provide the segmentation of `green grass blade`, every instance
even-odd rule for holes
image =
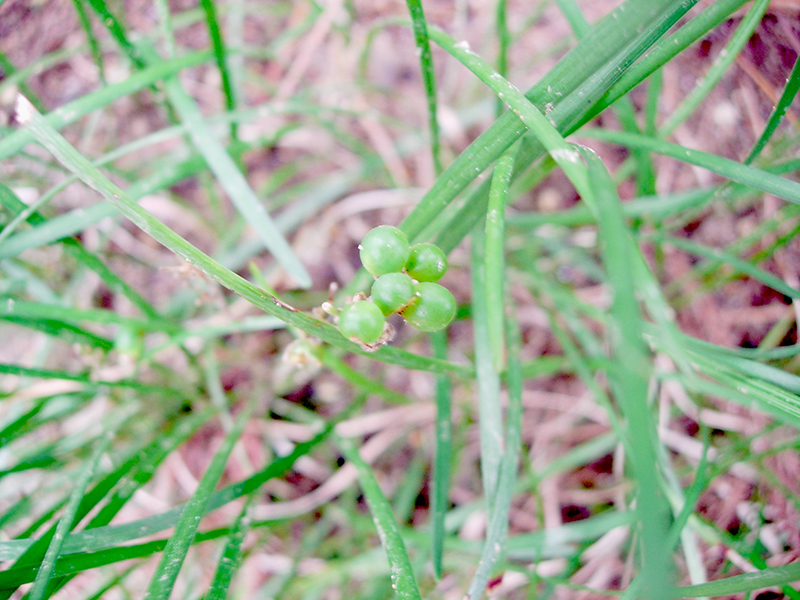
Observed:
[[[632,148],[643,148],[680,161],[707,169],[731,180],[764,192],[773,194],[790,202],[800,204],[800,184],[762,170],[751,167],[728,159],[648,137],[644,135],[595,129],[584,129],[580,133],[588,137]]]
[[[626,0],[623,4],[596,24],[575,49],[566,55],[527,95],[540,110],[545,110],[550,102],[554,108],[549,115],[564,131],[571,132],[586,112],[645,50],[684,15],[695,1],[674,0],[662,4],[646,0]],[[445,171],[400,226],[413,239],[462,191],[473,181],[515,141],[527,131],[513,113],[504,115],[466,149]],[[540,155],[540,150],[530,149],[523,145],[519,158],[520,164],[526,166]],[[466,235],[485,212],[485,204],[478,207],[471,221],[466,224],[463,234]],[[564,103],[574,92],[576,96],[571,103]],[[434,28],[428,28],[432,39]]]
[[[164,81],[166,92],[176,110],[187,127],[195,147],[204,158],[209,167],[244,219],[253,227],[265,246],[302,288],[311,287],[311,277],[277,227],[229,154],[213,134],[195,103],[183,89],[178,79],[173,77]]]
[[[588,33],[590,27],[584,18],[579,8],[574,0],[556,0],[556,4],[568,22],[570,27],[577,38],[579,39]]]
[[[391,503],[393,513],[398,523],[407,523],[412,519],[418,497],[423,488],[428,471],[429,461],[426,453],[418,452],[413,455],[411,462],[406,468],[398,489]]]
[[[25,231],[21,231],[0,243],[0,258],[16,257],[25,250],[53,243],[67,237],[76,235],[105,218],[119,216],[119,212],[114,206],[104,202],[99,202],[86,208],[76,209],[49,219]],[[129,198],[137,200],[148,194],[161,190],[203,170],[206,165],[199,156],[175,165],[170,163],[158,169],[152,174],[131,184],[126,190]]]
[[[732,13],[748,2],[748,0],[718,0],[698,15],[690,20],[673,35],[658,42],[651,51],[624,73],[610,88],[607,93],[589,112],[584,119],[585,124],[629,92],[694,43],[700,40],[730,17]]]
[[[96,554],[105,549],[165,530],[175,525],[182,511],[181,506],[157,515],[118,525],[91,528],[99,519],[107,523],[123,503],[111,501],[111,511],[107,511],[108,505],[90,523],[84,531],[70,535],[65,542],[64,554]],[[287,472],[298,458],[307,454],[322,442],[328,439],[334,424],[329,424],[311,440],[298,444],[290,454],[277,459],[247,479],[228,486],[213,494],[208,504],[207,512],[213,511],[236,499],[254,492],[266,482]],[[166,445],[158,442],[142,452],[151,464],[144,470],[146,477],[125,481],[121,491],[114,494],[126,500],[152,473],[165,456],[174,450],[173,436],[168,436]],[[137,452],[123,467],[96,486],[102,496],[124,473],[140,463],[141,455]],[[16,542],[0,542],[0,556],[19,559],[32,545],[30,541],[24,540],[24,546]],[[189,427],[186,418],[179,423],[176,432],[187,437],[214,412],[210,409],[197,414],[193,426]],[[0,573],[0,588],[4,587],[3,573]],[[163,452],[163,456],[153,456],[157,452]],[[22,563],[33,562],[27,558]]]
[[[152,171],[142,178],[137,178],[127,190],[130,197],[136,199],[145,194],[154,193],[182,180],[202,172],[206,169],[206,164],[200,156],[193,156],[186,160],[153,160]],[[145,149],[154,149],[158,144],[170,139],[185,136],[189,128],[185,124],[170,126],[113,149],[92,163],[96,166],[102,166],[120,158]],[[280,106],[263,106],[220,115],[209,119],[210,123],[216,125],[228,122],[250,121],[260,114],[278,114],[299,112],[312,114],[318,111],[315,107],[299,103],[290,102]],[[46,204],[77,178],[71,177],[52,188],[33,204],[18,212],[17,216],[0,231],[0,243],[9,237],[15,230],[17,226]],[[98,204],[82,210],[81,214],[87,226],[96,222],[101,218],[117,212],[97,214]],[[77,228],[65,231],[62,227],[60,236],[46,238],[39,243],[43,244],[77,232],[82,229]],[[282,232],[294,227],[294,223],[284,221],[283,213],[275,222]],[[338,190],[342,185],[328,185],[323,188],[329,193],[337,197],[349,189]],[[14,256],[4,245],[0,244],[0,255]],[[50,227],[52,223],[68,215],[51,218],[43,227]],[[17,247],[17,253],[32,246]],[[254,252],[261,251],[256,239]],[[288,168],[297,173],[298,168],[290,165]],[[112,208],[104,203],[99,203],[99,207]],[[251,146],[258,147],[260,140]],[[273,182],[282,177],[272,177]],[[272,143],[277,142],[277,137],[272,139]],[[347,177],[338,177],[348,181]],[[328,182],[322,181],[320,186]],[[282,171],[286,173],[287,166]]]
[[[197,66],[209,61],[213,55],[209,49],[184,55],[175,59],[162,61],[132,75],[119,83],[104,87],[96,92],[84,96],[48,113],[45,117],[49,125],[58,130],[88,114],[120,98],[130,95],[193,66]],[[0,160],[7,158],[20,152],[25,145],[35,140],[30,130],[22,128],[0,139]]]
[[[505,213],[510,182],[513,170],[514,160],[518,146],[513,146],[498,160],[492,177],[488,208],[485,221],[484,276],[486,283],[485,299],[487,323],[491,353],[495,371],[499,374],[503,372],[505,361],[505,349],[506,345],[504,329],[505,313],[505,276],[504,253],[505,229]]]
[[[535,87],[536,95],[545,93],[549,85],[554,92],[561,93],[564,101],[587,82],[597,83],[599,73],[611,64],[616,64],[618,71],[608,83],[608,87],[622,75],[639,56],[676,23],[695,4],[694,0],[668,0],[657,2],[650,0],[626,0],[593,26],[574,49],[569,52]],[[582,95],[587,105],[594,104],[593,95]],[[544,100],[558,102],[558,94],[554,99]]]
[[[98,75],[101,82],[105,85],[106,81],[103,56],[100,43],[94,33],[91,22],[84,8],[81,0],[73,0],[73,4],[88,41],[92,57],[98,69]]]
[[[669,596],[673,598],[694,598],[704,596],[716,597],[748,592],[754,590],[776,586],[780,586],[800,581],[800,563],[795,562],[784,566],[768,568],[757,572],[747,573],[726,578],[721,580],[695,585],[678,587],[671,590]]]
[[[690,347],[689,351],[694,355],[704,356],[707,360],[711,360],[733,371],[750,375],[756,378],[769,382],[793,393],[800,395],[800,377],[794,374],[775,367],[758,362],[754,358],[739,356],[728,349],[686,336],[686,340]],[[760,356],[767,354],[762,352]],[[757,353],[759,349],[754,349]]]
[[[13,299],[0,305],[0,318],[13,317],[26,320],[47,319],[64,323],[74,323],[89,322],[101,324],[115,324],[127,327],[135,331],[160,331],[176,333],[180,331],[179,326],[164,319],[155,320],[126,317],[112,311],[103,309],[82,309]]]
[[[489,310],[485,293],[487,289],[485,267],[485,228],[476,226],[471,239],[472,263],[472,296],[471,313],[473,328],[476,376],[477,382],[480,443],[480,464],[484,495],[488,506],[495,496],[502,457],[503,435],[503,421],[500,400],[500,377],[495,369],[491,350],[488,317]]]
[[[376,352],[369,353],[344,338],[335,327],[288,306],[218,263],[171,230],[132,200],[119,188],[107,179],[81,155],[37,113],[21,95],[19,102],[22,112],[18,112],[18,121],[27,125],[38,141],[44,146],[60,161],[146,233],[188,262],[267,313],[301,329],[310,335],[349,351],[365,355],[400,366],[434,372],[451,372],[469,376],[472,372],[470,367],[417,355],[386,345]]]
[[[450,486],[450,466],[452,458],[452,418],[451,411],[452,387],[449,377],[437,374],[435,395],[436,405],[436,441],[432,480],[431,520],[432,558],[434,573],[439,580],[442,576],[442,559],[445,534],[445,518],[448,507],[448,493]],[[447,355],[447,336],[445,331],[433,333],[431,338],[434,354],[437,358],[445,359]]]
[[[57,559],[61,553],[64,541],[70,530],[74,527],[80,504],[83,499],[85,492],[102,456],[106,452],[114,438],[113,432],[108,432],[98,443],[96,449],[78,477],[65,510],[57,526],[46,553],[38,570],[34,584],[28,595],[29,600],[40,600],[46,596],[48,586],[54,571]]]
[[[79,535],[85,538],[92,538],[101,535],[98,530],[108,525],[111,521],[140,488],[150,480],[164,460],[210,419],[213,413],[209,407],[175,422],[169,422],[162,429],[158,438],[143,447],[140,452],[135,453],[115,471],[98,484],[92,492],[92,500],[97,503],[114,487],[114,492],[99,511],[92,518],[83,532]],[[74,551],[76,538],[72,536],[66,545]]]
[[[151,579],[145,598],[159,599],[163,600],[169,597],[189,548],[192,544],[201,520],[206,511],[212,494],[223,472],[229,456],[242,433],[255,405],[254,401],[241,411],[232,428],[217,451],[191,499],[185,505],[173,532],[165,547],[160,561]]]
[[[104,0],[84,0],[93,8],[99,17],[102,24],[106,28],[136,66],[140,68],[144,68],[145,62],[139,49],[129,40],[124,28],[114,14],[110,12],[109,8]]]
[[[659,131],[660,137],[667,137],[684,121],[689,117],[706,98],[732,64],[752,35],[756,27],[760,22],[769,4],[769,0],[755,0],[752,7],[741,21],[734,34],[725,46],[719,53],[708,72],[704,75],[697,85],[676,109],[671,113],[669,118]]]
[[[177,55],[177,47],[172,19],[171,10],[166,0],[155,0],[155,7],[158,17],[160,37],[165,47],[166,56],[171,58]]]
[[[654,195],[656,191],[656,174],[650,153],[643,150],[633,150],[630,155],[635,167],[636,195]],[[625,97],[619,100],[614,107],[615,112],[624,130],[639,134],[640,129],[635,108],[629,98]]]
[[[89,511],[100,503],[116,485],[133,471],[135,477],[138,470],[143,469],[142,453],[135,451],[131,458],[125,461],[116,469],[107,475],[93,487],[91,491],[83,496],[74,520],[77,522],[83,519]],[[35,540],[25,540],[29,543],[23,548],[18,548],[21,552],[12,557],[16,560],[12,568],[27,569],[29,565],[33,565],[34,576],[47,550],[50,540],[55,532],[55,527],[51,527],[47,532]],[[171,439],[177,435],[185,435],[184,439],[194,430],[190,425],[199,426],[207,417],[210,413],[206,410],[206,416],[201,410],[194,418],[183,420],[172,435],[165,436],[159,439],[157,443],[150,446],[151,449],[169,451]],[[4,573],[0,573],[0,597],[7,598],[14,592],[7,583]],[[66,538],[62,551],[65,555],[71,551],[71,542],[75,534],[71,534]],[[104,513],[105,507],[87,524],[87,529]],[[153,453],[145,452],[146,457],[150,458]],[[77,535],[86,535],[85,531]],[[33,581],[32,577],[26,581]]]
[[[695,0],[687,0],[682,2],[650,3],[647,10],[652,11],[642,15],[634,15],[630,13],[631,6],[625,3],[609,16],[618,18],[618,23],[626,23],[628,27],[633,27],[631,21],[636,22],[643,17],[645,18],[635,26],[633,37],[612,26],[605,30],[607,35],[619,36],[626,41],[605,63],[600,63],[593,73],[589,73],[577,88],[559,103],[548,116],[559,125],[564,132],[571,133],[575,131],[593,115],[599,114],[593,108],[626,71],[672,27],[678,22],[695,3]],[[592,28],[588,35],[581,39],[579,47],[590,40],[594,41],[596,50],[597,46],[612,42],[608,38],[597,39],[596,32],[605,19]]]
[[[673,549],[689,531],[685,529],[688,522],[693,513],[697,502],[702,492],[707,488],[712,476],[708,461],[708,452],[710,445],[710,430],[704,426],[702,430],[703,438],[703,449],[700,461],[695,471],[695,478],[691,485],[686,491],[680,490],[680,500],[683,504],[675,517],[666,543],[668,548]]]
[[[506,116],[504,116],[466,148],[434,183],[423,198],[401,224],[400,228],[413,240],[465,189],[484,171],[517,139],[524,133],[524,129]],[[484,208],[480,213],[486,213]]]
[[[656,467],[656,451],[657,438],[647,403],[650,366],[643,338],[643,321],[635,293],[635,254],[630,251],[627,241],[631,239],[630,232],[626,227],[615,187],[604,165],[594,153],[586,149],[584,156],[587,161],[597,200],[601,251],[613,297],[611,310],[612,322],[610,335],[615,361],[613,370],[608,374],[617,387],[616,397],[626,418],[631,447],[631,457],[638,484],[637,510],[641,531],[644,557],[641,573],[648,598],[663,598],[670,579],[670,561],[663,547],[663,542],[668,532],[669,516],[666,501],[660,492],[660,482]]]
[[[203,424],[208,420],[213,411],[208,409],[197,412],[188,418],[183,419],[173,426],[169,425],[163,429],[157,440],[136,450],[114,471],[103,478],[82,500],[78,515],[78,520],[82,519],[92,508],[96,506],[114,489],[114,493],[100,510],[90,521],[82,532],[67,536],[62,549],[62,558],[57,562],[55,575],[63,575],[61,567],[67,554],[85,552],[79,540],[88,539],[100,539],[99,549],[115,543],[103,534],[104,530],[101,526],[107,525],[132,496],[134,492],[147,482],[153,475],[166,456],[173,451]],[[46,535],[26,546],[16,558],[14,566],[21,573],[25,573],[28,564],[38,564],[46,550],[45,544],[53,531],[52,527]],[[6,588],[4,574],[0,573],[0,588]],[[134,539],[145,534],[138,534],[128,539]],[[0,597],[6,597],[0,591]]]
[[[435,173],[439,175],[442,171],[440,135],[437,114],[437,90],[435,73],[428,34],[428,30],[421,0],[405,0],[412,20],[413,28],[425,89],[428,107],[430,141]]]
[[[668,237],[661,234],[654,234],[649,238],[658,243],[665,243],[673,246],[688,253],[703,257],[716,264],[727,264],[733,267],[737,272],[747,275],[769,287],[783,294],[793,298],[800,299],[800,291],[788,285],[781,279],[761,269],[747,261],[740,259],[731,253],[721,249],[711,248],[682,239],[674,237]]]
[[[692,350],[691,355],[700,371],[714,378],[736,392],[734,400],[747,406],[755,406],[760,410],[774,416],[782,422],[797,426],[800,418],[800,382],[797,376],[779,369],[737,357],[718,357],[704,355]]]
[[[690,391],[695,393],[721,397],[749,408],[755,408],[774,417],[777,421],[797,427],[800,423],[800,399],[797,395],[787,392],[781,388],[740,374],[712,361],[704,360],[702,356],[692,355],[698,362],[698,370],[705,375],[717,381],[710,381],[705,377],[675,377]]]
[[[583,325],[570,307],[558,303],[559,298],[554,296],[551,301],[557,306],[557,310],[552,306],[548,306],[550,326],[557,340],[561,346],[570,366],[593,395],[596,402],[605,409],[613,430],[620,442],[629,447],[629,442],[622,427],[620,419],[605,390],[598,383],[594,375],[594,370],[604,357],[598,356],[600,352],[600,345],[598,341],[589,339],[588,343],[584,343],[584,353],[581,350],[557,321],[553,313],[557,314],[568,321],[574,330],[579,332]],[[545,289],[552,294],[557,288],[545,284]],[[585,339],[591,336],[590,331],[581,337]],[[590,359],[594,359],[595,364],[590,364]]]
[[[540,109],[547,110],[554,105],[547,117],[557,124],[560,131],[571,134],[583,120],[588,110],[638,57],[691,7],[694,1],[671,3],[667,8],[661,7],[656,10],[654,2],[644,6],[626,2],[616,11],[598,23],[573,51],[527,94]],[[527,130],[512,112],[498,120],[467,149],[451,166],[454,172],[463,167],[469,176],[470,169],[474,169],[474,176],[483,171],[488,165],[471,166],[478,160],[492,161],[509,146],[498,147],[497,140],[509,137],[514,141]],[[470,197],[464,208],[444,228],[436,243],[448,251],[455,247],[485,213],[488,199],[488,186],[486,182]],[[446,173],[437,181],[409,217],[409,221],[417,217],[424,223],[424,218],[433,219],[462,188]],[[518,168],[523,169],[539,158],[544,150],[531,135],[523,139],[517,159]],[[616,31],[613,21],[621,19],[621,11],[636,19],[638,35],[632,41],[627,30]],[[573,81],[571,70],[579,71],[589,63],[593,64],[593,71],[585,73],[583,82]],[[600,51],[607,62],[595,63]],[[474,155],[468,155],[473,146],[478,146]],[[545,91],[550,85],[555,96]],[[644,15],[641,10],[655,10]],[[569,60],[576,53],[575,63]],[[616,49],[609,54],[605,53],[611,49]],[[616,45],[622,39],[625,43]],[[554,71],[561,78],[555,78]]]
[[[428,30],[432,40],[462,63],[497,95],[525,125],[531,133],[535,136],[565,173],[583,198],[590,198],[589,183],[586,177],[585,169],[581,163],[578,155],[564,139],[552,123],[522,92],[500,75],[487,63],[464,44],[458,42],[442,30],[433,27]]]
[[[86,250],[77,240],[65,239],[63,243],[67,253],[79,260],[87,267],[93,271],[103,280],[110,290],[120,294],[129,300],[148,320],[159,321],[165,320],[151,304],[146,300],[121,277],[113,271],[94,254]]]
[[[28,317],[21,318],[9,315],[2,317],[2,320],[23,327],[42,332],[50,336],[61,338],[71,343],[75,343],[84,344],[91,348],[96,348],[106,352],[111,350],[114,346],[113,340],[96,335],[82,328],[54,319],[39,319]]]
[[[643,126],[644,133],[651,136],[655,136],[657,129],[657,122],[659,114],[659,106],[663,84],[663,71],[659,70],[651,75],[648,82],[647,91],[647,98],[643,110],[644,128]]]
[[[368,504],[383,547],[389,562],[393,590],[397,599],[404,600],[421,600],[420,594],[409,558],[398,526],[389,503],[382,491],[378,482],[370,467],[361,457],[358,450],[352,440],[339,438],[337,442],[345,458],[356,467],[360,483]]]
[[[751,164],[760,154],[776,130],[787,110],[800,90],[800,55],[796,60],[783,92],[779,100],[771,114],[764,130],[745,160],[743,164]]]
[[[800,221],[791,223],[800,212],[800,205],[788,204],[767,220],[761,223],[746,235],[718,251],[737,258],[743,254],[747,254],[744,269],[754,269],[759,264],[770,260],[777,251],[792,241],[800,232]],[[719,270],[719,260],[711,260],[701,261],[689,271],[674,280],[667,286],[666,293],[672,297],[675,308],[679,310],[693,302],[697,294],[715,292],[735,280],[741,278],[741,273],[737,273],[734,269]],[[679,294],[678,290],[689,281],[696,281],[700,284],[689,294]],[[779,227],[783,231],[771,238],[770,245],[759,251],[755,251],[757,245],[761,245],[765,235],[773,235]],[[766,274],[768,280],[772,275]]]
[[[232,85],[232,78],[228,67],[227,58],[227,51],[225,46],[217,17],[214,0],[201,0],[201,5],[205,15],[208,28],[217,65],[221,76],[223,93],[225,97],[226,108],[230,111],[236,108],[235,96]],[[235,122],[231,122],[230,128],[232,140],[237,140],[237,126]]]
[[[574,554],[574,550],[570,545],[596,539],[614,528],[635,523],[635,515],[633,511],[608,511],[582,520],[565,524],[555,528],[550,528],[529,533],[518,534],[508,538],[506,545],[508,557],[517,560],[536,560],[542,558],[554,557]]]
[[[85,551],[76,540],[100,538],[100,543],[94,547],[105,548],[112,541],[104,535],[102,529],[91,529],[99,523],[105,525],[111,520],[137,489],[147,481],[164,458],[206,421],[211,414],[212,410],[202,410],[180,421],[173,427],[162,428],[162,432],[157,440],[133,451],[128,459],[123,461],[121,466],[98,482],[82,500],[75,521],[80,520],[106,497],[112,489],[117,488],[110,500],[91,520],[82,532],[67,536],[62,549],[62,555],[56,566],[55,576],[65,575],[63,563],[72,561],[67,555]],[[16,561],[12,568],[0,574],[0,597],[7,598],[13,593],[15,585],[32,581],[55,529],[51,528],[46,534],[36,540],[23,540],[28,543],[23,547],[16,547],[12,556]],[[147,534],[139,533],[127,539],[133,539]],[[21,577],[30,577],[11,585]],[[86,568],[93,568],[90,559]],[[1,552],[7,554],[8,548]]]
[[[508,531],[509,512],[517,475],[521,442],[522,406],[522,390],[523,384],[519,356],[521,349],[521,339],[517,323],[509,317],[507,325],[508,333],[508,367],[506,380],[509,400],[504,448],[495,496],[490,504],[490,513],[484,545],[478,567],[468,589],[466,597],[476,600],[482,596],[494,566],[502,554]]]
[[[635,270],[634,275],[636,279],[639,293],[652,319],[660,328],[663,334],[667,352],[682,371],[689,372],[693,369],[685,357],[684,347],[681,343],[680,333],[675,321],[675,314],[674,310],[663,295],[659,282],[650,269],[648,264],[638,247],[632,240],[627,243],[634,261]]]
[[[788,358],[792,358],[800,354],[800,344],[795,344],[787,346],[780,346],[773,348],[729,348],[721,347],[710,344],[709,346],[717,350],[721,353],[744,357],[753,360],[780,360]],[[694,343],[707,344],[700,340],[693,340]]]
[[[498,0],[495,12],[495,26],[498,45],[497,72],[506,78],[508,66],[508,54],[512,39],[511,33],[508,28],[507,17],[507,0]],[[498,98],[496,110],[498,117],[504,109],[504,105]]]
[[[31,408],[7,424],[0,432],[0,446],[4,446],[15,439],[51,422],[68,417],[68,416],[79,408],[78,402],[68,408],[63,408],[54,414],[51,409],[50,414],[44,417],[39,416],[48,406],[50,398],[41,398],[36,401]],[[63,402],[63,397],[59,399]]]
[[[564,453],[550,462],[535,473],[535,480],[543,480],[548,476],[576,469],[583,465],[590,463],[613,451],[619,442],[617,435],[612,432],[595,437],[589,441],[575,447]]]
[[[549,375],[563,374],[569,372],[567,361],[564,356],[556,355],[554,356],[542,356],[532,360],[524,361],[522,365],[523,379],[532,379]]]
[[[113,381],[96,379],[90,374],[79,374],[69,373],[65,371],[23,367],[19,365],[4,363],[0,363],[0,374],[13,375],[32,378],[55,379],[80,382],[86,384],[86,390],[92,390],[106,387],[128,387],[143,392],[179,396],[179,390],[161,385],[152,385],[131,379],[122,379]]]
[[[245,57],[241,50],[245,47],[245,21],[247,14],[245,3],[237,0],[228,5],[225,23],[225,33],[227,37],[227,47],[232,50],[226,57],[226,63],[229,73],[234,104],[239,105],[241,100],[245,75]]]
[[[655,195],[636,198],[625,202],[622,206],[623,213],[626,219],[640,219],[644,218],[658,221],[689,210],[699,208],[713,200],[719,188],[701,188],[667,196]],[[531,211],[517,214],[508,217],[506,223],[507,227],[515,231],[531,229],[547,224],[571,227],[578,227],[596,223],[596,217],[586,205],[579,205],[571,209],[549,213]]]
[[[162,551],[168,542],[167,538],[133,545],[116,547],[96,552],[62,555],[55,566],[54,577],[71,577],[83,571],[89,570],[123,561],[147,557]],[[29,565],[13,567],[0,573],[0,594],[13,590],[23,584],[32,582],[35,578],[38,567]],[[194,540],[195,544],[220,538],[228,534],[229,529],[220,529],[198,533]]]

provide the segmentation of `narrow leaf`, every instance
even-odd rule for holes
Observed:
[[[549,115],[564,131],[571,131],[587,111],[627,69],[642,54],[695,4],[695,0],[674,0],[664,3],[656,3],[651,0],[627,0],[592,27],[588,35],[527,93],[538,108],[545,109],[550,102],[554,109]],[[509,146],[526,132],[526,128],[513,113],[506,113],[466,149],[445,171],[402,224],[402,229],[414,239],[449,203],[499,157]],[[523,146],[520,159],[522,165],[527,166],[540,155],[540,150]],[[480,206],[463,230],[465,236],[485,212],[485,204]],[[574,102],[565,102],[575,93]],[[428,29],[432,39],[433,27]]]
[[[502,555],[508,531],[510,506],[516,481],[521,443],[522,403],[522,388],[523,384],[519,359],[521,348],[521,340],[518,325],[514,319],[509,318],[507,326],[508,334],[508,369],[506,381],[509,400],[505,439],[505,446],[500,468],[496,493],[490,504],[490,513],[484,545],[478,567],[468,589],[466,598],[476,600],[482,596],[494,566]]]
[[[432,559],[435,576],[440,579],[442,575],[442,560],[445,532],[445,518],[448,506],[448,493],[450,485],[450,465],[452,457],[452,435],[451,410],[452,386],[448,376],[441,374],[436,376],[436,420],[435,424],[436,436],[435,456],[433,468],[432,483],[431,519],[432,527]],[[443,331],[431,335],[433,349],[435,357],[443,359],[447,357],[447,334]]]
[[[241,562],[242,556],[242,546],[245,536],[250,529],[250,521],[249,512],[254,496],[250,496],[234,524],[229,535],[212,582],[204,600],[223,600],[227,599],[231,582]]]
[[[412,21],[416,44],[424,83],[428,106],[430,140],[435,173],[440,174],[442,170],[439,128],[437,114],[437,97],[435,73],[428,34],[428,30],[421,0],[406,0]]]
[[[770,116],[764,130],[744,162],[746,164],[752,163],[760,154],[776,130],[784,116],[787,110],[800,90],[800,55],[798,55],[791,73],[781,96]]]
[[[311,277],[275,224],[241,172],[225,149],[211,131],[194,101],[186,94],[177,78],[172,77],[165,81],[165,89],[173,105],[189,130],[190,136],[196,149],[203,157],[220,184],[225,190],[242,217],[253,227],[266,247],[302,288],[311,287]]]
[[[144,598],[164,600],[168,598],[190,546],[191,546],[214,489],[223,472],[229,456],[244,429],[252,412],[255,403],[253,400],[238,416],[232,428],[215,454],[196,491],[184,507],[173,532],[164,550],[160,561],[151,580]]]
[[[638,134],[595,129],[583,129],[580,134],[596,139],[632,148],[644,148],[661,155],[668,156],[683,162],[704,168],[734,181],[777,196],[791,202],[800,204],[800,184],[759,169],[754,168],[731,160]]]
[[[667,137],[687,118],[691,115],[721,79],[751,37],[756,27],[761,20],[769,4],[769,0],[756,0],[747,14],[740,22],[734,34],[717,56],[708,72],[701,78],[696,86],[677,108],[670,115],[668,120],[659,131],[660,137]]]
[[[29,600],[40,600],[45,597],[50,580],[53,575],[56,562],[61,553],[65,537],[74,526],[79,507],[91,479],[103,454],[107,451],[114,437],[113,432],[107,432],[98,443],[96,449],[78,477],[65,510],[57,526],[46,553],[38,570],[34,584],[29,594]]]
[[[135,93],[155,83],[191,67],[208,62],[212,57],[212,52],[205,50],[184,55],[175,59],[162,61],[132,75],[119,83],[107,86],[95,92],[79,98],[52,111],[45,116],[47,123],[57,130],[75,122],[85,115],[105,106],[118,99]],[[17,153],[35,139],[30,129],[20,129],[0,139],[0,159],[4,159]]]
[[[397,523],[392,512],[391,506],[383,493],[377,480],[369,465],[362,458],[352,440],[339,438],[337,442],[345,458],[356,467],[360,483],[368,504],[383,547],[389,561],[392,586],[395,592],[395,597],[399,600],[421,600],[421,598],[410,561]]]
[[[462,63],[497,95],[525,125],[531,133],[535,136],[565,173],[584,199],[590,198],[588,182],[578,154],[564,139],[555,126],[521,91],[495,71],[492,67],[470,49],[466,43],[458,42],[441,29],[432,27],[429,30],[431,39]]]
[[[486,304],[488,333],[494,368],[498,374],[502,372],[505,364],[505,336],[504,331],[505,309],[505,262],[504,258],[505,240],[505,213],[510,182],[513,170],[514,160],[518,146],[512,146],[497,162],[492,178],[488,207],[485,223],[485,256],[484,275],[486,283],[485,299]]]
[[[588,122],[644,81],[679,54],[698,41],[729,18],[731,14],[746,4],[749,0],[717,0],[698,15],[687,22],[673,35],[658,41],[649,52],[624,73],[610,88],[607,93],[585,116],[582,123]]]
[[[656,450],[657,438],[647,404],[647,395],[650,366],[643,338],[643,320],[635,294],[634,276],[638,252],[630,249],[632,237],[626,226],[614,184],[599,157],[587,149],[582,153],[586,159],[596,195],[602,256],[613,298],[611,310],[611,340],[615,362],[609,375],[616,384],[616,397],[626,418],[631,447],[631,457],[638,484],[637,512],[641,529],[644,556],[641,574],[648,598],[662,598],[671,576],[668,558],[663,547],[663,541],[667,536],[669,515],[666,500],[660,492],[660,482],[656,467]]]
[[[657,242],[669,244],[688,253],[703,257],[717,264],[729,264],[738,272],[747,275],[769,287],[783,294],[793,298],[800,299],[800,291],[787,284],[781,279],[759,268],[748,261],[740,259],[731,253],[721,249],[711,248],[683,239],[655,234],[649,237]]]
[[[671,598],[694,598],[702,596],[712,596],[716,597],[747,592],[764,588],[789,584],[800,580],[800,563],[795,562],[784,566],[768,568],[758,572],[746,573],[702,584],[674,588],[670,594]]]
[[[488,506],[496,495],[497,483],[503,451],[502,411],[500,401],[500,377],[494,367],[491,350],[486,293],[485,252],[485,237],[484,228],[476,226],[471,238],[472,262],[472,317],[475,354],[475,364],[477,384],[480,443],[480,466],[485,499]]]
[[[222,36],[216,12],[215,4],[213,0],[201,0],[201,5],[204,12],[211,39],[217,66],[221,76],[223,93],[224,93],[227,110],[231,111],[236,108],[235,95],[233,91],[232,82],[227,62],[227,51]],[[236,139],[237,135],[235,122],[231,122],[231,138]]]

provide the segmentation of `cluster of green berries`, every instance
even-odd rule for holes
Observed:
[[[342,309],[338,319],[338,329],[348,340],[353,338],[367,346],[376,345],[384,336],[387,316],[398,312],[410,324],[421,331],[430,332],[437,331],[449,325],[456,313],[456,302],[450,291],[436,282],[445,274],[448,265],[445,254],[435,244],[421,243],[410,246],[406,235],[395,227],[383,225],[375,228],[367,233],[359,247],[361,261],[366,270],[375,277],[369,298],[348,304]]]

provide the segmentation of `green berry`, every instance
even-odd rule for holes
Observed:
[[[409,243],[406,235],[396,227],[385,225],[370,230],[363,239],[359,247],[361,262],[368,272],[377,277],[386,273],[399,272],[403,269],[409,257]]]
[[[419,243],[411,247],[408,260],[405,266],[406,272],[417,281],[422,282],[436,282],[444,275],[447,269],[448,265],[446,257],[443,251],[437,246],[430,243]]]
[[[406,273],[388,273],[379,277],[373,284],[371,292],[371,299],[380,309],[384,315],[388,316],[399,311],[411,301],[415,292],[415,286],[413,280]]]
[[[418,284],[416,288],[416,298],[401,313],[407,322],[421,331],[432,332],[440,330],[450,324],[455,316],[457,306],[454,298],[450,291],[436,283],[424,282]]]
[[[358,301],[345,306],[339,315],[337,326],[342,335],[348,339],[355,338],[365,344],[374,344],[380,339],[384,330],[385,318],[379,308],[372,301]]]

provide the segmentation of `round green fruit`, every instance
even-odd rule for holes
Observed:
[[[406,272],[417,281],[422,282],[436,282],[444,275],[448,267],[447,259],[443,251],[436,245],[429,243],[419,243],[411,247],[408,260],[405,266]]]
[[[342,335],[348,339],[355,338],[365,344],[374,344],[380,339],[384,330],[385,318],[380,309],[372,301],[358,301],[345,306],[339,314],[337,326]]]
[[[457,307],[456,302],[450,291],[438,284],[430,282],[418,283],[416,290],[416,297],[401,313],[405,320],[417,329],[427,332],[434,332],[442,329],[451,323],[455,316]]]
[[[387,316],[397,312],[404,308],[414,297],[415,289],[415,285],[411,277],[404,273],[387,273],[379,277],[373,284],[371,291],[371,300],[376,304],[383,314]]]
[[[370,230],[363,239],[359,247],[361,262],[368,272],[377,277],[387,273],[400,272],[404,267],[409,257],[409,244],[407,236],[396,227],[385,225]]]

